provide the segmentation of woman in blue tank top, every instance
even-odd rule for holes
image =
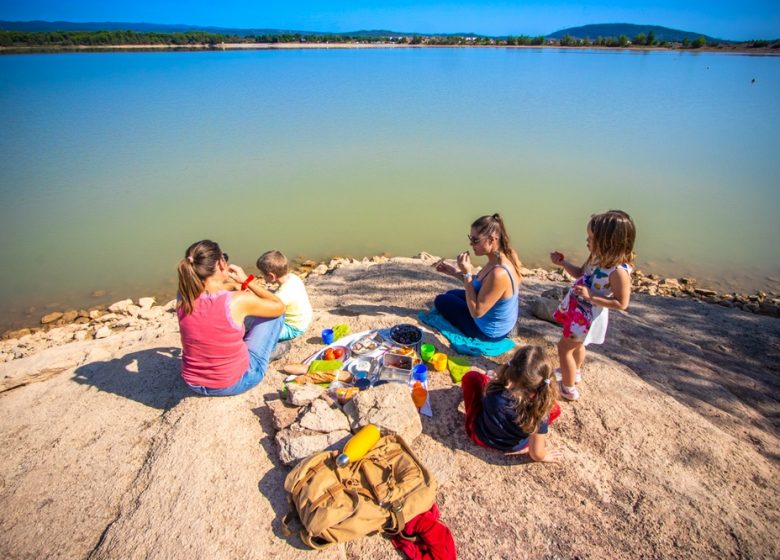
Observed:
[[[436,297],[433,305],[450,323],[467,336],[484,340],[497,340],[506,337],[512,330],[518,319],[519,303],[520,262],[516,252],[512,249],[509,238],[499,213],[479,218],[472,224],[468,238],[475,255],[488,257],[487,263],[475,276],[468,250],[458,256],[456,264],[442,260],[434,266],[437,270],[464,281],[464,289],[449,291]]]

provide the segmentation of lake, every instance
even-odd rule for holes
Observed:
[[[585,257],[585,225],[591,213],[620,207],[636,220],[638,264],[644,272],[697,277],[700,284],[730,291],[780,290],[780,162],[776,139],[780,124],[780,57],[688,52],[503,48],[426,48],[177,52],[114,52],[0,56],[0,232],[3,273],[0,277],[0,328],[33,322],[47,310],[86,306],[142,295],[173,296],[176,263],[191,242],[207,237],[218,241],[234,262],[250,267],[261,252],[276,247],[295,259],[382,254],[410,256],[422,250],[449,257],[467,248],[468,224],[482,214],[502,213],[524,265],[549,265],[548,252],[556,249],[580,259]]]

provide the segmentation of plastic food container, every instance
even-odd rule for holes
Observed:
[[[410,379],[413,365],[413,357],[388,353],[383,356],[382,366],[380,369],[379,380],[399,382],[407,383]]]

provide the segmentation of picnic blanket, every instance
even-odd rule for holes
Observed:
[[[475,356],[498,356],[512,350],[515,346],[515,342],[508,338],[506,338],[496,341],[487,341],[466,336],[456,328],[448,321],[435,309],[432,309],[428,312],[420,312],[417,317],[424,323],[440,331],[450,342],[454,350],[460,354]]]

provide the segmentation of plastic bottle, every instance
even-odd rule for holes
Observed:
[[[418,410],[423,407],[427,399],[428,392],[426,388],[424,387],[420,381],[415,381],[412,390],[412,399],[414,403]]]
[[[374,424],[367,424],[347,441],[341,454],[337,457],[336,462],[339,467],[343,467],[362,458],[379,440],[381,435],[379,430]]]

